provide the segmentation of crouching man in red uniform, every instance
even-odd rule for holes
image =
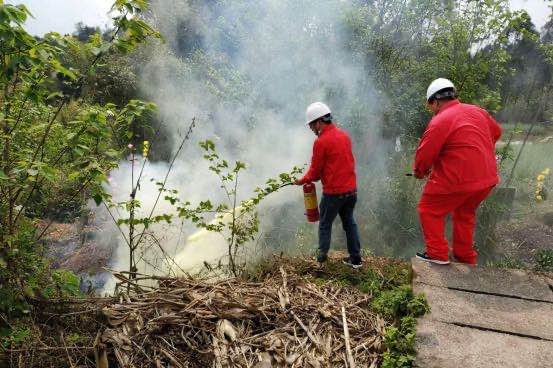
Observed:
[[[323,188],[323,195],[319,206],[320,210],[319,235],[319,249],[317,260],[320,264],[327,260],[327,254],[330,248],[332,224],[336,217],[340,216],[346,236],[349,255],[342,262],[354,268],[360,268],[362,265],[361,250],[357,224],[354,219],[354,210],[357,200],[356,184],[355,161],[352,151],[351,139],[346,132],[333,125],[331,111],[328,106],[320,102],[316,102],[308,106],[306,113],[306,123],[318,138],[314,141],[312,160],[309,170],[302,178],[295,181],[296,186],[321,180]]]
[[[489,194],[499,180],[495,155],[495,144],[501,135],[501,128],[493,118],[483,109],[477,106],[461,103],[456,97],[456,91],[452,81],[441,78],[432,82],[427,91],[427,106],[435,115],[429,124],[417,148],[414,165],[414,175],[420,179],[428,177],[418,208],[426,249],[425,253],[417,253],[417,258],[430,262],[441,264],[449,264],[448,242],[444,236],[446,215],[453,212],[453,254],[458,262],[476,265],[477,253],[473,247],[473,238],[475,227],[475,214],[479,205]]]

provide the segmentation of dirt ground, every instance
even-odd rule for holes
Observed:
[[[538,251],[545,249],[549,249],[553,250],[553,199],[549,199],[539,204],[531,211],[526,210],[526,213],[520,213],[514,216],[510,221],[501,223],[497,228],[496,237],[497,237],[496,248],[498,255],[520,261],[524,267],[533,268],[535,265],[535,256]]]
[[[44,237],[46,257],[50,259],[53,267],[65,269],[73,272],[83,279],[82,287],[85,292],[89,287],[102,288],[107,276],[107,272],[104,268],[110,266],[110,261],[116,249],[117,241],[100,230],[103,219],[87,218],[87,221],[76,221],[72,223],[63,223],[53,222]],[[43,226],[48,222],[44,221],[39,224],[39,228]]]

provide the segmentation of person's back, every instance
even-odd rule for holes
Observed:
[[[442,109],[431,121],[421,141],[418,153],[427,149],[427,144],[438,144],[443,138],[443,142],[435,160],[425,191],[432,193],[448,193],[473,191],[489,187],[498,183],[498,177],[495,156],[495,143],[500,134],[500,128],[486,111],[475,105],[461,103],[456,100],[448,103]],[[424,137],[430,135],[441,138],[427,143]],[[418,159],[424,160],[428,156],[423,153]]]
[[[322,169],[321,179],[324,193],[332,194],[335,193],[344,193],[352,191],[356,189],[355,160],[352,151],[352,144],[349,135],[344,131],[332,124],[324,128],[322,134],[318,139],[324,148],[325,161],[325,165]]]

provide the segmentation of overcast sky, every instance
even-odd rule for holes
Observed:
[[[10,4],[25,4],[33,15],[35,19],[29,19],[26,23],[26,29],[31,33],[35,35],[41,35],[48,32],[53,31],[63,34],[72,33],[75,29],[75,24],[81,22],[90,26],[100,26],[102,29],[111,24],[111,18],[107,15],[114,0],[5,0],[4,2]]]
[[[110,24],[110,19],[107,14],[114,0],[6,0],[5,3],[18,4],[23,2],[29,9],[36,19],[30,19],[27,23],[27,30],[33,34],[38,35],[51,31],[55,31],[64,34],[73,32],[75,28],[75,24],[80,21],[90,26],[99,26],[103,28]],[[552,2],[548,0],[510,0],[511,4],[514,9],[526,9],[531,16],[535,24],[540,28],[544,25],[551,11],[548,6]]]

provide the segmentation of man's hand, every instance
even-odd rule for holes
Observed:
[[[295,185],[302,185],[302,181],[301,183],[300,179],[296,179],[293,183]]]

